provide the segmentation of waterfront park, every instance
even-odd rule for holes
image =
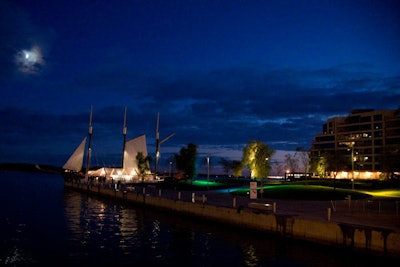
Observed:
[[[344,199],[350,195],[352,199],[361,199],[376,198],[388,200],[400,200],[400,183],[396,181],[356,181],[346,180],[320,179],[314,179],[295,181],[288,181],[272,179],[266,179],[266,181],[258,182],[257,191],[258,198],[297,200],[340,200]],[[159,186],[165,188],[173,188],[177,190],[192,191],[224,190],[230,194],[238,196],[248,196],[250,189],[249,185],[252,179],[215,178],[211,179],[205,178],[200,178],[192,180],[176,181],[160,183]]]

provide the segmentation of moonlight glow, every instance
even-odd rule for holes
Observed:
[[[17,67],[19,72],[30,74],[32,74],[39,73],[42,68],[44,64],[44,62],[43,57],[40,49],[38,46],[34,46],[31,50],[21,50],[21,51],[17,53],[15,60]]]

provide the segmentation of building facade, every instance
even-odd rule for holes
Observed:
[[[353,110],[347,117],[336,117],[328,119],[326,123],[322,125],[322,133],[316,134],[312,144],[310,158],[313,163],[318,162],[323,155],[331,160],[326,164],[331,166],[327,168],[325,176],[338,178],[363,179],[375,179],[382,178],[382,175],[394,175],[400,171],[400,108],[396,110]]]

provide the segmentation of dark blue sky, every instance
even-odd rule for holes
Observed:
[[[353,109],[367,108],[382,109],[397,109],[400,105],[400,3],[394,0],[314,1],[291,0],[275,1],[199,1],[144,0],[140,1],[36,1],[0,0],[0,126],[0,161],[18,161],[61,165],[86,134],[90,108],[93,104],[94,144],[95,163],[113,165],[111,155],[119,154],[122,148],[122,129],[124,106],[128,108],[128,139],[146,133],[149,153],[154,153],[156,114],[160,112],[160,138],[177,133],[161,146],[161,162],[190,142],[197,144],[201,155],[209,153],[216,157],[240,157],[242,149],[250,139],[262,141],[277,150],[291,151],[299,147],[310,147],[313,137],[327,118],[347,114]]]

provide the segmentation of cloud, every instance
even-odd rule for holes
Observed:
[[[0,52],[0,78],[19,78],[19,74],[37,74],[44,71],[45,59],[49,52],[56,35],[50,28],[43,29],[36,26],[32,21],[28,13],[22,8],[14,4],[12,1],[5,0],[0,2],[0,34],[2,41]],[[32,58],[26,58],[27,53],[31,53]],[[37,58],[32,62],[33,56]]]
[[[283,127],[287,127],[289,133],[304,121],[318,128],[330,114],[346,114],[355,108],[396,109],[399,96],[399,77],[387,77],[373,70],[371,66],[364,64],[350,64],[326,69],[309,70],[285,69],[262,70],[249,68],[220,70],[205,72],[175,74],[173,79],[151,71],[145,72],[124,69],[124,70],[103,71],[76,79],[86,83],[78,83],[80,90],[87,90],[94,94],[99,90],[105,94],[122,95],[130,96],[134,102],[133,108],[137,113],[150,114],[160,111],[168,128],[180,130],[189,135],[207,141],[221,142],[223,138],[218,133],[231,128],[233,133],[229,133],[224,136],[224,142],[233,142],[238,139],[246,141],[253,134],[262,137],[266,129],[273,129],[271,137]],[[232,136],[232,141],[228,137]]]
[[[202,151],[210,150],[219,155],[216,151],[241,151],[249,140],[260,140],[278,150],[294,150],[298,147],[310,147],[314,135],[321,131],[322,124],[330,117],[347,115],[351,110],[360,108],[391,109],[397,108],[400,102],[400,76],[388,77],[363,66],[353,68],[338,66],[327,69],[310,70],[288,69],[276,69],[264,70],[248,68],[177,74],[171,77],[161,75],[156,72],[144,72],[132,70],[97,71],[80,76],[68,85],[61,85],[61,89],[69,87],[68,93],[75,96],[66,100],[61,96],[54,102],[48,102],[46,108],[25,109],[12,107],[12,103],[4,104],[0,111],[0,123],[7,126],[9,130],[0,134],[2,154],[7,155],[13,151],[20,153],[30,146],[30,154],[34,149],[39,154],[58,154],[60,158],[64,158],[70,153],[86,134],[89,116],[90,103],[94,105],[93,121],[95,132],[94,137],[97,151],[101,151],[99,158],[111,155],[118,161],[122,143],[122,128],[124,107],[128,106],[128,139],[143,134],[147,135],[150,154],[154,150],[156,114],[160,111],[160,134],[162,138],[174,132],[177,134],[164,145],[176,148],[176,153],[190,142],[197,144]],[[36,88],[39,97],[44,97],[44,91],[40,94],[40,88],[55,86],[42,80],[33,82],[29,87]],[[36,101],[31,94],[29,101]]]

